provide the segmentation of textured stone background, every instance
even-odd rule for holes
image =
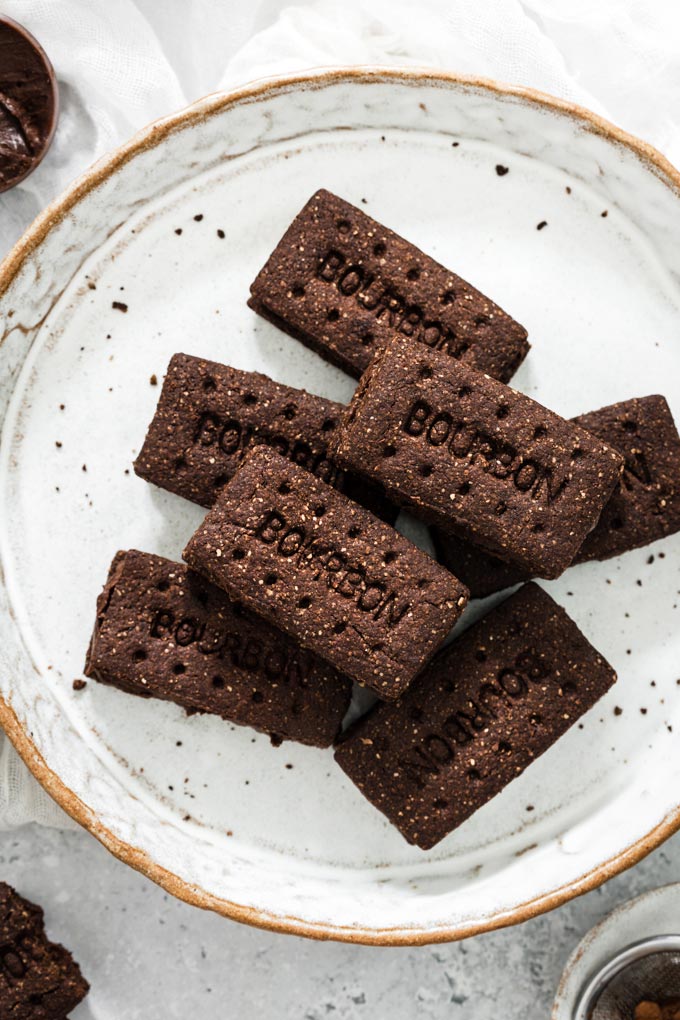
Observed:
[[[636,894],[680,878],[680,834],[632,870],[592,893],[527,924],[455,944],[416,948],[382,949],[307,941],[248,928],[180,903],[109,855],[94,839],[80,832],[57,832],[32,826],[0,836],[0,876],[45,907],[50,933],[71,948],[93,986],[88,1001],[72,1014],[72,1020],[375,1020],[541,1020],[548,1017],[563,965],[580,937],[613,908]]]

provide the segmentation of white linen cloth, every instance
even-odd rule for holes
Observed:
[[[0,0],[0,11],[25,25],[43,44],[58,74],[62,106],[58,131],[48,158],[24,184],[0,197],[0,258],[35,217],[81,170],[150,121],[171,112],[204,95],[260,77],[329,65],[366,64],[429,66],[534,87],[589,107],[656,145],[677,165],[680,159],[680,5],[673,0],[374,0],[304,0],[293,7],[280,0],[11,0]],[[31,821],[65,827],[73,824],[35,782],[6,739],[0,733],[0,830]]]

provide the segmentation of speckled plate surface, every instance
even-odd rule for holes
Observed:
[[[245,921],[301,934],[392,944],[450,939],[526,918],[583,891],[637,859],[680,825],[680,631],[678,537],[608,563],[579,566],[547,586],[621,674],[611,694],[519,780],[429,854],[408,846],[335,767],[330,753],[287,744],[275,750],[263,736],[162,703],[145,702],[93,683],[76,693],[97,595],[115,550],[132,546],[176,558],[204,512],[137,479],[130,469],[158,397],[158,380],[175,350],[206,356],[347,401],[354,383],[247,309],[248,285],[294,213],[322,185],[357,203],[489,293],[529,328],[533,348],[514,385],[568,416],[628,397],[663,391],[680,417],[679,175],[657,153],[589,114],[533,93],[418,71],[339,71],[267,83],[206,100],[138,135],[128,146],[94,168],[38,220],[0,269],[0,558],[0,719],[29,765],[51,793],[115,853],[185,899]]]

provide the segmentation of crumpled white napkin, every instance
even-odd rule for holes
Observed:
[[[307,0],[292,7],[279,0],[163,0],[0,0],[0,12],[24,24],[42,43],[54,63],[60,83],[62,111],[57,137],[45,162],[23,185],[0,197],[0,256],[4,255],[36,215],[83,169],[145,124],[205,95],[255,78],[333,64],[400,64],[430,66],[534,87],[590,107],[658,146],[673,161],[680,162],[680,6],[671,2],[648,4],[635,0],[437,0]],[[32,821],[64,827],[73,824],[37,785],[5,739],[0,749],[0,830]]]

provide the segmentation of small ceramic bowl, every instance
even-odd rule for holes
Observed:
[[[39,166],[51,145],[58,121],[59,101],[57,78],[48,56],[35,38],[22,26],[8,17],[0,16],[0,138],[2,153],[0,160],[0,193],[18,185]]]
[[[631,1017],[638,1002],[677,997],[680,948],[680,884],[673,884],[647,892],[616,909],[586,935],[568,960],[557,993],[551,1020],[598,1020],[597,1005],[603,1010],[602,1016],[618,1015],[612,1003],[620,1003],[625,1009],[624,1016]],[[608,1010],[604,998],[606,990],[613,988],[615,982],[616,990]],[[665,959],[672,960],[672,974],[664,973],[668,966]],[[658,986],[659,976],[663,983]]]

